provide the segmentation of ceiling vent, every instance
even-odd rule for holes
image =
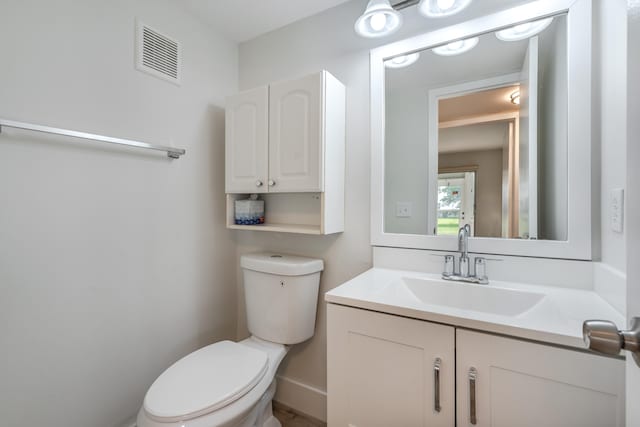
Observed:
[[[141,22],[137,20],[136,25],[136,69],[179,85],[181,81],[181,47],[179,42],[163,34]]]

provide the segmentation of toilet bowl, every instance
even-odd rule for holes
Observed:
[[[137,418],[137,427],[280,427],[280,423],[273,417],[271,402],[276,390],[275,374],[288,349],[287,345],[302,342],[313,336],[320,274],[323,268],[322,260],[268,253],[260,253],[241,256],[241,266],[243,271],[248,328],[252,336],[240,342],[221,341],[200,349],[179,360],[160,375],[148,390]]]

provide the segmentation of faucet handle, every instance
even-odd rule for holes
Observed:
[[[454,256],[452,255],[446,255],[444,256],[445,260],[444,268],[443,272],[443,276],[448,277],[454,275]]]
[[[476,257],[475,260],[475,275],[478,279],[483,280],[483,279],[488,280],[486,266],[486,259],[481,257]]]

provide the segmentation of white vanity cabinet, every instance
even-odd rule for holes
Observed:
[[[453,327],[336,305],[328,304],[328,427],[387,427],[391,426],[414,427],[452,427],[455,421],[454,375],[455,361],[454,341],[456,332]]]
[[[445,325],[328,303],[328,426],[333,427],[412,426],[549,427],[624,427],[624,361],[554,346],[466,330]],[[441,360],[438,386],[435,380],[434,365],[437,358]],[[435,392],[439,388],[441,412],[435,411]]]
[[[297,79],[280,82],[240,93],[227,98],[225,155],[226,159],[225,190],[227,194],[228,228],[322,234],[341,232],[344,227],[345,116],[346,102],[346,87],[326,70]],[[233,219],[233,202],[253,193],[260,193],[265,201],[266,225],[256,226],[235,225]]]
[[[577,351],[465,330],[456,329],[456,340],[457,426],[498,427],[624,427],[624,361]],[[472,420],[473,406],[470,399],[475,392],[475,424]]]

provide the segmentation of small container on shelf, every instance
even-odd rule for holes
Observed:
[[[264,200],[258,200],[258,194],[252,194],[248,199],[240,200],[236,200],[235,203],[234,210],[235,224],[242,225],[257,225],[264,224],[265,220],[264,209]]]

